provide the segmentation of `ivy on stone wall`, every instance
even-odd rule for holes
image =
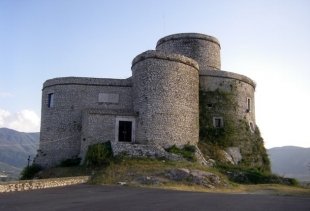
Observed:
[[[219,162],[224,159],[220,150],[224,150],[229,147],[239,147],[243,158],[239,165],[258,168],[268,172],[270,171],[270,162],[264,146],[264,143],[257,126],[254,133],[250,129],[249,124],[245,118],[241,119],[236,114],[238,106],[237,98],[238,92],[238,84],[234,82],[230,84],[230,90],[223,90],[219,88],[214,91],[207,91],[199,90],[199,133],[200,139],[198,145],[202,152],[207,156]],[[214,117],[220,117],[223,121],[221,127],[214,127]]]

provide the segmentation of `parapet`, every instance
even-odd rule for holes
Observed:
[[[168,36],[162,38],[157,42],[156,49],[162,51],[175,53],[180,54],[193,59],[199,63],[200,70],[208,69],[206,70],[221,70],[220,49],[220,44],[218,40],[214,37],[207,35],[195,33],[182,33],[180,34],[176,34]]]
[[[130,87],[132,86],[131,77],[126,79],[114,79],[98,78],[78,77],[60,77],[56,78],[50,79],[44,82],[43,86],[43,90],[47,87],[58,85],[83,85],[102,86],[113,86]]]
[[[148,50],[138,55],[133,59],[132,63],[132,67],[139,62],[150,58],[166,60],[179,62],[193,67],[198,70],[199,70],[199,66],[197,62],[195,61],[194,60],[182,55],[169,52],[166,52],[154,50]]]
[[[165,42],[172,40],[183,39],[187,39],[185,38],[192,39],[199,39],[208,41],[213,42],[219,45],[220,48],[220,43],[218,39],[212,36],[207,35],[203,34],[195,33],[179,33],[181,34],[176,34],[167,36],[160,39],[157,43],[156,47],[164,43]]]
[[[200,76],[217,77],[222,78],[226,78],[238,80],[248,84],[252,86],[254,89],[254,91],[256,87],[256,83],[253,80],[246,76],[239,74],[231,72],[225,71],[221,71],[207,70],[204,70],[200,71]]]

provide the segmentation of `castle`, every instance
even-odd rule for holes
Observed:
[[[255,83],[248,77],[238,74],[221,70],[220,43],[216,38],[207,35],[194,33],[182,33],[164,37],[157,42],[156,50],[150,50],[137,55],[132,62],[132,77],[125,79],[117,79],[74,77],[67,77],[50,79],[43,84],[42,97],[41,130],[40,145],[35,162],[45,167],[55,166],[63,160],[74,157],[80,157],[84,160],[88,146],[98,143],[110,141],[115,155],[130,149],[133,153],[151,154],[158,149],[174,146],[182,147],[187,144],[197,145],[199,138],[199,89],[206,91],[213,91],[219,88],[230,91],[232,82],[238,82],[236,100],[239,104],[234,112],[235,117],[246,121],[251,131],[255,131],[255,116],[254,101]],[[222,116],[212,116],[213,128],[222,128],[226,119]],[[213,101],[206,104],[209,110],[213,108]]]

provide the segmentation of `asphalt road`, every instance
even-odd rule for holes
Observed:
[[[53,210],[62,211],[80,211],[84,210],[91,211],[99,210],[114,211],[177,211],[197,211],[201,210],[214,211],[222,211],[226,210],[233,211],[255,211],[259,210],[268,211],[310,211],[310,198],[302,197],[276,196],[245,194],[219,194],[211,193],[189,192],[140,188],[92,185],[76,185],[71,186],[20,192],[0,193],[0,210],[13,211],[36,211],[45,210],[49,211]]]

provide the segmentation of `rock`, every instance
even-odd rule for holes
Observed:
[[[199,170],[192,170],[190,173],[193,178],[193,181],[195,184],[204,185],[206,186],[208,184],[209,186],[211,182],[212,185],[219,185],[221,182],[220,178],[216,175],[212,173]]]
[[[195,147],[195,155],[197,159],[201,164],[209,167],[214,165],[215,162],[211,162],[215,160],[210,161],[210,159],[206,159],[200,150],[196,145]]]
[[[127,185],[127,182],[117,182],[117,185],[122,186]]]
[[[200,170],[195,170],[197,169],[191,170],[183,168],[178,168],[180,169],[176,169],[170,170],[168,174],[166,175],[171,179],[172,179],[176,181],[187,181],[193,184],[200,185],[210,188],[214,188],[222,183],[221,179],[216,175],[212,173]]]
[[[229,149],[228,147],[226,151],[232,158],[234,163],[237,164],[242,160],[242,156],[240,150],[240,148],[238,147],[229,147]]]
[[[213,164],[212,165],[213,167],[216,163],[216,161],[212,159],[208,159],[208,162]]]
[[[160,185],[160,183],[158,179],[159,178],[144,176],[137,178],[136,182],[140,184],[147,185]]]
[[[231,155],[226,152],[227,151],[221,150],[220,151],[221,155],[222,153],[223,160],[224,162],[228,162],[235,165],[235,163]]]
[[[176,181],[182,181],[186,180],[189,176],[190,175],[190,171],[188,169],[182,168],[178,168],[180,169],[174,169],[170,171],[168,176],[171,180],[172,179]]]

